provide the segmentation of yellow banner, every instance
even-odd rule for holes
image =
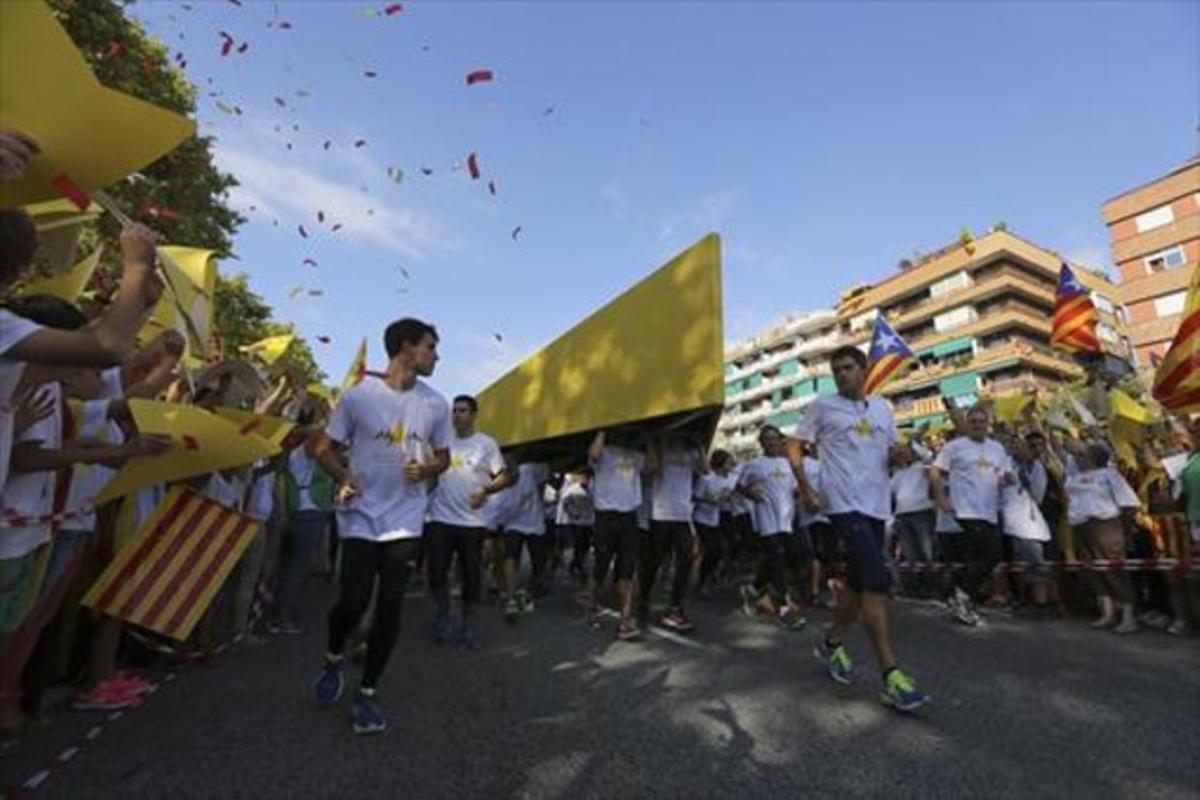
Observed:
[[[26,286],[22,291],[22,295],[50,295],[71,303],[77,302],[98,266],[104,248],[100,245],[89,255],[67,272],[37,281]]]
[[[480,393],[478,427],[507,447],[682,412],[723,406],[724,400],[720,239],[712,233],[581,322]]]
[[[271,444],[275,454],[279,452],[285,439],[295,426],[293,422],[281,418],[235,408],[217,407],[212,410],[218,416],[229,421],[238,427],[240,434],[252,433],[262,438]]]
[[[162,296],[139,334],[139,338],[145,343],[165,329],[177,330],[187,340],[189,356],[198,358],[206,352],[213,335],[212,321],[214,312],[217,269],[214,252],[204,249],[169,245],[158,248],[164,270],[169,277],[173,292],[169,289]]]
[[[104,188],[153,162],[196,133],[193,120],[102,86],[46,5],[39,0],[23,0],[19,2],[0,2],[0,128],[22,131],[36,139],[42,151],[19,181],[0,182],[0,206],[24,205],[59,197],[51,182],[63,172],[85,190]]]

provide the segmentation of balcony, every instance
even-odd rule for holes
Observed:
[[[1043,345],[1030,342],[1006,343],[982,349],[969,363],[954,366],[938,364],[918,369],[884,387],[881,393],[890,397],[927,386],[959,373],[971,371],[981,372],[997,368],[1010,361],[1029,364],[1059,375],[1066,379],[1074,379],[1082,376],[1082,369],[1063,353]]]

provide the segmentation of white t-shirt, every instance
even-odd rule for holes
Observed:
[[[1018,483],[1009,485],[1002,490],[1001,497],[1002,502],[1001,515],[1004,533],[1016,538],[1035,541],[1047,541],[1051,539],[1049,527],[1042,514],[1035,499],[1029,491]]]
[[[450,466],[438,478],[436,486],[430,497],[429,519],[446,524],[473,528],[485,527],[482,509],[471,508],[470,495],[484,487],[506,467],[499,447],[493,438],[485,434],[477,432],[467,437],[452,436],[450,442]]]
[[[651,516],[654,521],[688,522],[691,518],[693,485],[694,477],[701,472],[701,456],[695,449],[673,444],[669,444],[662,449],[659,469],[653,473]]]
[[[810,404],[804,417],[796,428],[796,436],[804,441],[815,443],[822,467],[823,509],[828,515],[857,512],[883,521],[890,516],[890,487],[888,469],[889,448],[897,439],[891,411],[883,400],[875,396],[862,400],[853,400],[835,394],[819,396]]]
[[[755,489],[762,494],[762,499],[754,502],[754,517],[759,535],[768,536],[791,532],[795,511],[795,492],[799,484],[787,458],[761,456],[745,463],[738,480],[738,486]]]
[[[544,463],[525,463],[518,467],[517,481],[512,488],[514,492],[514,508],[505,525],[506,530],[529,535],[542,535],[546,532],[545,519],[542,504],[542,487],[549,477],[549,466]]]
[[[1140,508],[1140,499],[1121,474],[1111,466],[1103,468],[1081,471],[1067,477],[1065,484],[1068,506],[1068,522],[1072,525],[1078,525],[1089,520],[1112,520],[1119,517],[1123,508]]]
[[[506,526],[516,507],[517,494],[515,484],[489,496],[482,510],[482,520],[486,529],[493,531],[498,530]]]
[[[642,452],[618,446],[605,445],[598,460],[588,459],[594,471],[594,502],[596,511],[611,511],[626,512],[638,510],[642,503],[642,486],[641,473],[644,468],[645,457]]]
[[[894,513],[900,514],[924,511],[932,508],[928,475],[928,466],[918,461],[893,471],[891,479],[891,489],[894,500]]]
[[[203,489],[203,494],[212,500],[228,508],[241,512],[245,503],[247,487],[249,483],[246,470],[236,469],[225,473],[219,472],[210,474],[208,479]]]
[[[6,483],[9,471],[13,433],[14,395],[24,372],[25,364],[5,357],[6,353],[30,335],[40,330],[42,326],[17,315],[6,309],[0,309],[0,487]]]
[[[595,525],[595,516],[593,502],[589,488],[574,480],[567,478],[559,495],[558,512],[556,520],[557,524],[589,527]]]
[[[819,510],[811,511],[801,502],[796,504],[796,511],[797,523],[802,527],[806,528],[810,525],[817,523],[829,523],[828,516]],[[809,483],[819,494],[822,490],[822,475],[821,464],[818,459],[806,456],[803,460],[803,466],[806,478]]]
[[[50,470],[38,472],[10,472],[0,497],[0,516],[7,517],[14,515],[33,517],[48,516],[53,510],[56,482],[56,471]],[[25,442],[38,442],[43,449],[51,450],[60,449],[62,445],[62,412],[61,387],[57,382],[37,387],[35,394],[48,393],[54,404],[53,412],[27,429],[18,441]],[[52,525],[49,521],[11,527],[0,527],[0,559],[20,558],[49,541]]]
[[[406,391],[392,389],[383,379],[368,376],[345,393],[332,412],[327,431],[330,438],[348,447],[350,473],[359,489],[359,495],[337,509],[339,537],[381,541],[421,537],[427,504],[428,482],[409,483],[402,472],[410,458],[425,464],[436,450],[449,449],[451,434],[449,406],[442,396],[420,380]]]
[[[640,479],[641,487],[641,501],[636,511],[637,526],[644,531],[649,531],[651,528],[651,516],[652,496],[651,486],[652,480],[650,475],[642,475]]]
[[[712,527],[719,527],[721,505],[725,502],[736,485],[738,476],[732,471],[723,476],[715,472],[710,472],[697,477],[694,486],[694,520],[697,524]]]
[[[949,484],[956,519],[982,520],[994,523],[998,522],[1000,481],[1002,474],[1014,472],[1010,457],[1001,444],[990,438],[978,443],[965,435],[947,442],[935,459],[934,466],[949,475]]]
[[[69,511],[89,505],[93,502],[105,485],[116,475],[116,471],[101,464],[87,464],[77,463],[72,466],[64,509]],[[125,437],[121,427],[108,419],[109,399],[87,401],[82,404],[82,412],[76,422],[76,438],[94,439],[111,444],[121,444]],[[63,521],[61,527],[65,530],[94,532],[97,524],[95,512],[71,516]]]

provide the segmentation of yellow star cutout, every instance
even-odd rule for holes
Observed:
[[[863,437],[869,437],[872,431],[872,427],[869,421],[864,417],[858,419],[854,426],[854,431]]]
[[[406,436],[406,428],[402,422],[397,422],[391,429],[389,432],[389,438],[392,444],[398,446],[404,443]]]

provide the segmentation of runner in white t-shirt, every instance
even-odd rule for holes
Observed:
[[[342,552],[340,597],[329,619],[329,639],[324,666],[314,688],[319,703],[336,703],[345,688],[342,670],[346,640],[365,612],[378,578],[376,614],[370,631],[363,678],[354,699],[353,728],[356,733],[377,733],[387,726],[375,699],[376,687],[396,642],[404,593],[417,554],[428,503],[428,484],[450,466],[451,414],[444,398],[419,379],[432,374],[437,361],[437,332],[430,324],[406,317],[390,324],[383,337],[389,360],[384,378],[366,376],[339,399],[317,452],[320,463],[339,485],[338,531]]]
[[[981,406],[974,406],[966,414],[966,434],[950,440],[939,452],[930,470],[930,480],[941,511],[952,514],[963,531],[952,542],[957,549],[954,559],[968,565],[964,571],[950,573],[955,592],[950,599],[952,614],[966,625],[977,625],[980,620],[975,603],[1002,557],[1002,544],[999,526],[1000,490],[1015,482],[1012,462],[1003,446],[989,435],[989,418],[987,410]],[[948,480],[950,493],[948,497],[942,490],[942,484]]]
[[[674,573],[669,606],[661,621],[664,627],[681,632],[691,631],[694,625],[683,609],[683,600],[690,577],[695,538],[692,527],[693,486],[694,480],[708,470],[702,452],[694,443],[677,436],[661,438],[650,446],[651,485],[650,490],[650,533],[643,537],[639,563],[639,590],[638,613],[639,625],[645,627],[649,619],[649,604],[659,569],[673,553]]]
[[[696,479],[694,494],[695,507],[693,517],[703,552],[696,591],[701,600],[711,597],[711,584],[728,556],[727,534],[722,529],[723,520],[721,510],[728,502],[736,487],[737,475],[733,470],[734,460],[726,450],[718,449],[712,452],[709,461],[710,471]]]
[[[452,401],[452,419],[454,433],[450,441],[450,466],[439,478],[430,499],[428,532],[426,537],[430,589],[437,604],[432,637],[438,642],[446,642],[451,636],[451,602],[448,587],[448,575],[453,559],[457,553],[462,580],[462,622],[459,638],[472,649],[478,645],[478,630],[470,617],[480,598],[482,551],[486,530],[484,511],[488,498],[510,485],[512,479],[498,445],[492,437],[474,430],[479,405],[474,397],[460,394]]]
[[[633,578],[637,565],[640,536],[636,514],[643,501],[642,473],[646,467],[645,454],[629,447],[607,444],[604,430],[596,434],[588,450],[589,464],[593,471],[593,495],[596,518],[595,553],[588,612],[588,624],[594,628],[599,626],[598,595],[615,557],[616,588],[621,618],[617,633],[618,638],[628,640],[637,638],[640,634],[633,616]]]
[[[588,469],[566,475],[559,496],[557,522],[559,528],[567,532],[566,538],[570,543],[572,554],[568,571],[580,583],[586,582],[585,567],[587,557],[594,534],[595,520],[595,510],[591,490],[591,475]]]
[[[895,663],[888,603],[891,576],[883,560],[884,524],[890,513],[889,456],[897,438],[890,408],[881,397],[863,395],[868,363],[865,353],[853,346],[842,346],[831,353],[829,362],[837,389],[836,394],[819,396],[809,404],[796,433],[799,442],[789,442],[788,454],[800,485],[802,500],[811,508],[820,508],[827,513],[834,531],[844,546],[847,561],[846,588],[840,596],[833,623],[815,653],[824,662],[831,678],[842,684],[851,682],[853,666],[843,643],[851,625],[861,617],[869,636],[884,683],[881,700],[901,710],[912,711],[930,700]],[[816,446],[821,466],[821,492],[810,485],[802,468],[803,442]]]
[[[510,511],[504,523],[503,541],[505,558],[504,571],[506,594],[504,617],[511,624],[515,624],[521,614],[533,613],[534,607],[532,596],[541,596],[546,580],[546,569],[554,541],[547,532],[542,501],[544,488],[550,476],[548,464],[530,462],[517,467],[515,484],[511,487]],[[522,554],[525,549],[529,550],[531,565],[530,585],[528,589],[517,587]]]

